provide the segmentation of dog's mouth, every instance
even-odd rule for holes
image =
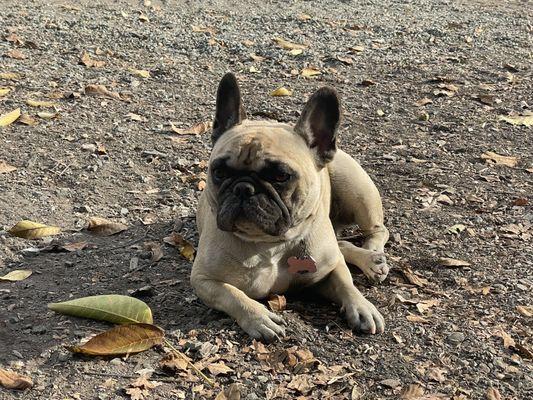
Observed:
[[[261,182],[258,177],[250,176],[245,176],[227,180],[219,187],[218,201],[217,224],[220,230],[232,232],[239,232],[254,236],[265,233],[271,236],[282,236],[291,226],[292,219],[289,210],[276,190],[270,184]]]

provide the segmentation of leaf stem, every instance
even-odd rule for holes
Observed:
[[[211,387],[215,387],[215,382],[211,379],[208,377],[193,364],[186,356],[173,346],[171,342],[167,339],[165,337],[164,341],[167,346],[171,348],[172,351],[186,361],[189,366],[195,371],[195,373],[205,380]]]

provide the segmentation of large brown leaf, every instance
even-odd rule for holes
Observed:
[[[162,343],[164,336],[164,331],[160,328],[154,325],[141,323],[136,324],[122,325],[113,328],[94,337],[84,344],[79,346],[73,346],[68,349],[74,352],[89,355],[101,356],[114,355],[121,355],[142,352],[154,346]]]
[[[121,232],[128,229],[127,225],[121,223],[115,222],[110,221],[103,218],[94,217],[89,220],[87,230],[96,235],[101,236],[110,236]]]
[[[24,376],[12,371],[7,370],[0,368],[0,385],[8,389],[12,389],[23,390],[29,388],[33,386],[32,380],[28,377]]]

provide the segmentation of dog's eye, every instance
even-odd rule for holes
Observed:
[[[225,169],[221,168],[217,168],[213,170],[213,175],[217,180],[221,180],[227,177],[227,172]]]
[[[291,178],[290,174],[283,172],[275,172],[277,173],[273,174],[273,180],[276,182],[282,183],[287,181]]]

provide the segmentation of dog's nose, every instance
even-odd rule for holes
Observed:
[[[238,197],[242,199],[250,197],[254,195],[255,193],[255,189],[253,185],[251,183],[247,182],[238,182],[233,188],[233,193]]]

